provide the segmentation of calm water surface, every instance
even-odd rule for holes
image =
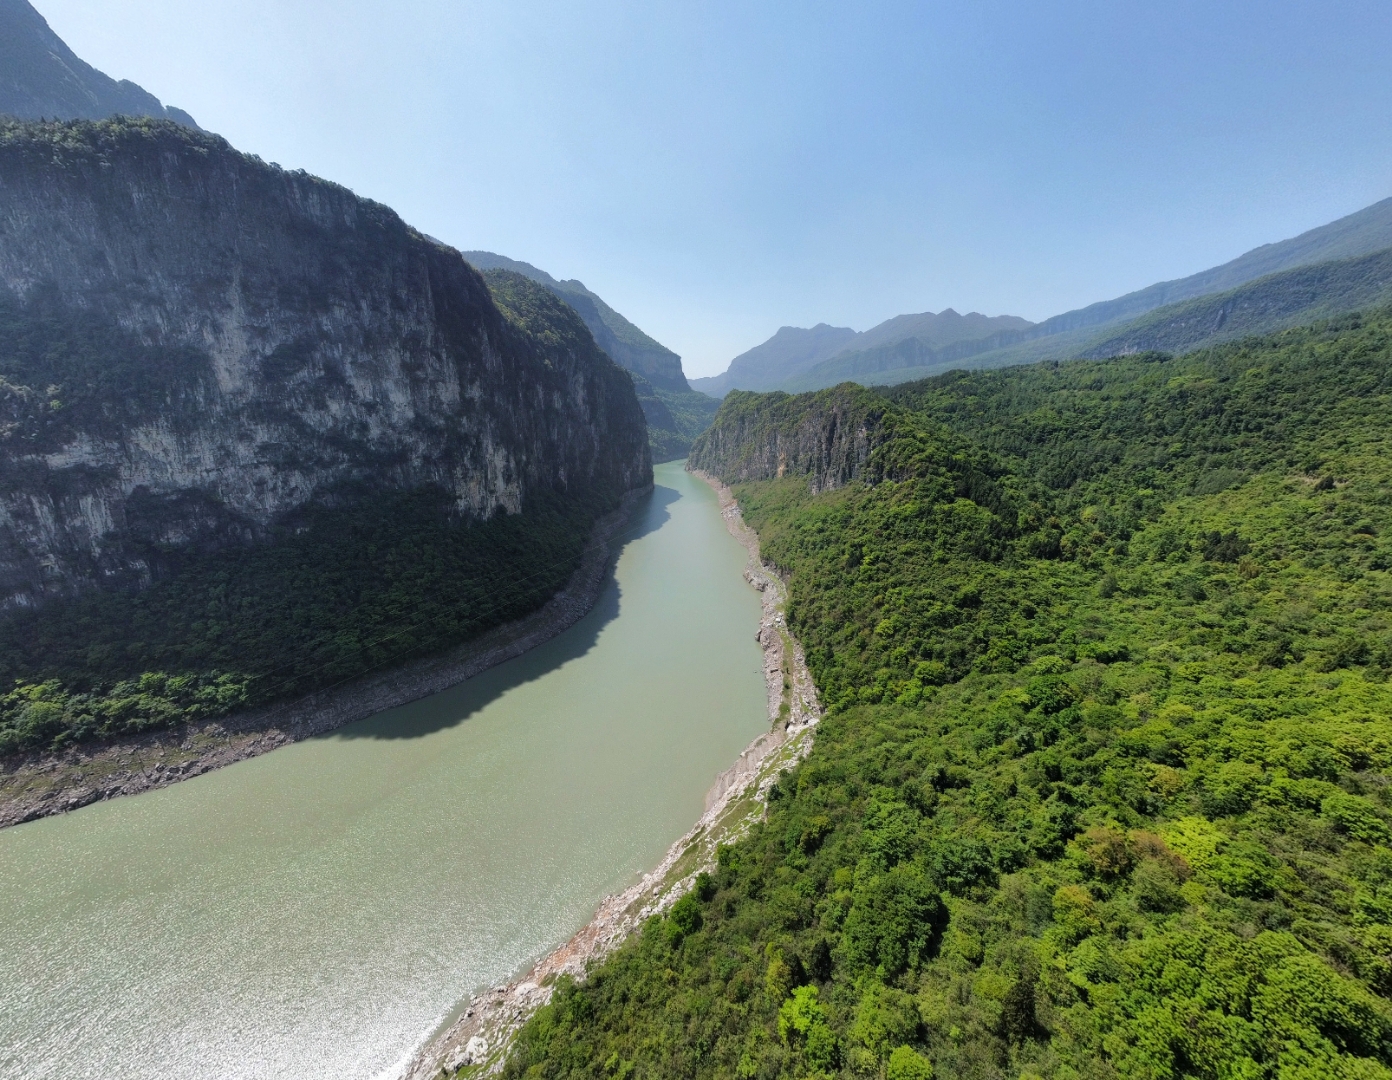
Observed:
[[[672,464],[657,467],[657,490],[641,512],[606,593],[586,620],[546,645],[449,691],[314,739],[157,791],[0,832],[0,1076],[33,1078],[368,1078],[393,1075],[415,1046],[473,990],[502,980],[585,924],[602,896],[634,882],[698,816],[710,781],[765,727],[756,595],[741,579],[744,551],[726,532],[710,489]]]

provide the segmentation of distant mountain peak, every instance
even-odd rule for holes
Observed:
[[[191,128],[199,127],[190,115],[179,109],[165,106],[154,96],[130,80],[115,80],[80,59],[49,26],[44,18],[27,0],[0,0],[0,112],[22,119],[74,119],[99,120],[121,115],[167,119]]]
[[[959,348],[964,341],[991,339],[1025,330],[1035,325],[1016,316],[987,316],[975,311],[963,315],[949,306],[941,311],[898,315],[862,333],[821,323],[809,329],[785,326],[764,343],[736,357],[722,375],[691,381],[694,388],[719,397],[732,389],[767,390],[792,387],[809,373],[841,364],[841,359],[871,354],[873,366],[887,363],[892,355],[896,364],[906,357],[921,357],[945,348]],[[866,362],[856,359],[847,367],[848,377],[859,373]]]

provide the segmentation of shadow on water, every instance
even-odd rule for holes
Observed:
[[[636,505],[633,524],[618,537],[617,550],[613,550],[595,606],[572,627],[529,651],[443,691],[343,727],[323,738],[392,740],[424,737],[458,725],[513,689],[543,677],[591,651],[604,628],[620,614],[622,591],[615,577],[616,560],[626,546],[657,531],[671,520],[670,505],[684,497],[677,490],[659,485]]]

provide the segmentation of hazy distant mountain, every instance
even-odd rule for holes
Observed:
[[[560,281],[535,266],[486,251],[463,252],[465,259],[481,270],[507,269],[532,279],[566,302],[577,312],[603,351],[633,375],[635,388],[647,421],[654,460],[659,462],[683,457],[695,436],[708,427],[718,406],[709,396],[692,391],[683,373],[680,356],[651,338],[577,280]]]
[[[828,359],[779,384],[779,388],[794,391],[817,389],[848,380],[869,384],[890,384],[920,378],[955,367],[992,367],[1155,348],[1174,351],[1252,333],[1263,332],[1386,302],[1376,279],[1381,260],[1345,266],[1345,262],[1392,248],[1392,197],[1291,239],[1259,247],[1229,262],[1182,279],[1169,281],[1005,332],[926,348],[904,342],[865,350]],[[1284,276],[1288,271],[1323,266],[1318,273]],[[1247,293],[1241,287],[1260,280],[1262,288]],[[1214,303],[1199,303],[1197,298],[1212,298]]]
[[[1034,325],[1028,320],[1013,316],[988,317],[974,311],[964,316],[949,308],[937,314],[929,313],[896,316],[859,335],[842,353],[849,354],[896,346],[906,341],[917,340],[929,346],[943,346],[969,340],[977,340],[1012,331],[1025,330]]]
[[[1287,240],[1258,247],[1229,262],[1181,279],[1158,283],[1141,290],[1047,319],[1029,332],[1029,337],[1043,337],[1085,327],[1095,327],[1131,318],[1169,304],[1224,291],[1283,270],[1369,254],[1392,247],[1392,197],[1350,215]]]
[[[1120,319],[1100,326],[1088,325],[978,353],[964,360],[943,349],[936,358],[903,366],[866,369],[852,374],[827,372],[823,364],[784,384],[783,389],[797,391],[819,388],[848,379],[868,385],[888,385],[927,377],[955,368],[990,368],[1073,358],[1097,358],[1154,350],[1181,353],[1235,339],[1303,325],[1355,311],[1392,306],[1392,252],[1391,248],[1368,255],[1301,266],[1256,279],[1230,290],[1167,305],[1133,319]]]
[[[25,0],[0,0],[0,112],[24,119],[103,119],[116,115],[139,116],[168,119],[195,129],[198,125],[185,111],[163,106],[158,99],[131,81],[116,81],[84,62],[51,30],[42,16]]]
[[[950,308],[936,315],[905,315],[896,317],[859,336],[850,349],[820,363],[785,384],[785,389],[811,389],[834,385],[844,381],[860,381],[879,372],[924,366],[948,364],[1015,340],[1034,325],[1027,320],[1012,316],[987,317],[978,313],[962,316]]]
[[[1370,255],[1303,266],[1269,275],[1225,292],[1168,305],[1129,322],[1079,352],[1079,356],[1097,358],[1154,350],[1181,353],[1229,340],[1307,324],[1338,314],[1392,304],[1392,248]]]
[[[797,375],[824,359],[841,351],[859,335],[852,329],[821,324],[809,329],[785,326],[779,329],[770,339],[735,358],[726,371],[717,376],[691,380],[692,388],[720,398],[731,389],[766,390],[776,388],[789,378]]]
[[[862,333],[821,324],[809,330],[783,326],[771,339],[735,358],[722,375],[693,381],[693,387],[720,397],[731,389],[762,390],[801,387],[811,377],[818,387],[854,378],[864,372],[908,366],[939,354],[942,349],[984,339],[995,341],[1029,328],[1034,324],[1014,316],[989,317],[975,312],[963,315],[950,308],[938,313],[905,314],[891,318]]]

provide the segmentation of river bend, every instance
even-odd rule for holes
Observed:
[[[708,785],[766,725],[756,595],[740,577],[746,553],[724,528],[713,492],[672,463],[657,467],[657,490],[638,507],[614,574],[592,613],[557,639],[453,689],[316,738],[156,791],[0,831],[0,1076],[114,1080],[316,1077],[355,1080],[392,1076],[419,1043],[474,990],[502,981],[583,926],[603,895],[630,885],[697,819]]]

